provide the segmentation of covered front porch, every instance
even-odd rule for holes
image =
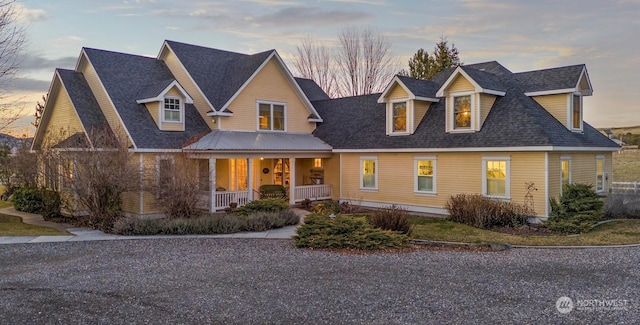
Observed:
[[[252,200],[260,199],[263,194],[260,190],[262,185],[280,185],[284,188],[286,193],[284,198],[292,205],[307,199],[314,200],[324,200],[332,198],[332,184],[325,184],[324,177],[323,158],[269,158],[262,157],[258,158],[221,158],[195,159],[201,191],[200,198],[201,207],[213,212],[214,211],[226,209],[233,203],[241,206]]]
[[[265,133],[255,132],[213,131],[192,145],[183,148],[187,158],[195,165],[199,182],[201,207],[213,212],[225,209],[234,203],[241,206],[250,201],[260,199],[265,193],[260,193],[262,185],[277,185],[269,188],[283,188],[283,196],[292,205],[307,199],[314,200],[322,200],[331,199],[334,193],[333,184],[327,183],[324,165],[325,160],[332,157],[331,147],[310,134]]]

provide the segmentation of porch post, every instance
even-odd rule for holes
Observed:
[[[291,157],[293,158],[290,158],[290,173],[289,202],[290,206],[295,204],[295,192],[296,176],[296,158]]]
[[[247,177],[248,201],[253,201],[253,159],[249,158],[247,158]]]
[[[210,196],[210,212],[215,212],[216,210],[216,199],[215,201],[216,193],[216,159],[214,158],[209,158],[209,174]]]

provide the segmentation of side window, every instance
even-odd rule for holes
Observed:
[[[436,193],[436,162],[435,158],[428,157],[424,158],[414,158],[415,180],[414,191],[418,193]]]
[[[360,160],[360,175],[361,181],[360,185],[361,189],[377,190],[378,186],[377,169],[377,157],[362,157]]]

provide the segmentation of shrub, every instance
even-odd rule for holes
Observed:
[[[300,218],[292,209],[287,209],[276,212],[254,212],[243,218],[245,224],[243,230],[250,231],[265,231],[270,229],[279,228],[288,225],[294,225],[298,224]]]
[[[169,235],[204,234],[217,234],[234,233],[242,231],[262,231],[282,227],[288,225],[296,225],[299,221],[299,216],[294,213],[293,210],[288,209],[276,212],[255,212],[247,216],[231,215],[209,215],[196,218],[147,219],[135,218],[121,218],[114,223],[112,231],[117,234],[124,235],[156,235],[160,234]]]
[[[582,184],[571,184],[565,186],[563,195],[560,198],[559,202],[553,197],[550,202],[552,210],[548,219],[544,224],[553,231],[565,233],[579,233],[588,232],[595,223],[602,219],[603,200],[592,188],[590,185]]]
[[[333,214],[337,214],[341,212],[341,207],[339,201],[333,200],[327,200],[325,201],[321,201],[315,204],[312,209],[312,212],[317,214],[326,215]]]
[[[62,200],[59,192],[53,190],[43,189],[42,191],[41,189],[42,205],[41,213],[46,221],[61,215],[61,206]]]
[[[321,215],[313,214],[305,217],[305,223],[298,228],[294,241],[296,247],[320,248],[331,249],[353,249],[370,250],[406,247],[409,243],[409,237],[392,231],[373,228],[363,217],[340,216],[333,218]]]
[[[266,199],[256,200],[249,202],[243,206],[238,208],[233,211],[234,214],[247,216],[254,212],[278,212],[289,208],[289,204],[285,200],[278,198],[268,198]]]
[[[612,193],[607,196],[604,202],[604,217],[607,219],[640,219],[640,195]]]
[[[488,229],[496,227],[516,227],[528,224],[528,216],[532,214],[526,206],[515,203],[496,200],[488,198],[478,194],[459,194],[450,197],[445,206],[450,215],[449,219],[455,222],[466,224],[479,228]]]
[[[31,187],[21,187],[23,188],[18,188],[14,191],[13,196],[14,207],[19,211],[30,213],[41,213],[43,206],[43,200],[41,191],[39,189]]]
[[[397,231],[406,235],[410,235],[412,231],[412,225],[409,220],[407,210],[403,208],[393,205],[391,205],[375,212],[371,217],[369,221],[374,227],[388,230]]]

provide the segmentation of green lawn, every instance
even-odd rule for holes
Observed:
[[[480,243],[485,242],[508,243],[513,245],[552,246],[566,246],[611,245],[634,244],[640,243],[640,220],[631,220],[610,222],[599,226],[588,233],[577,236],[522,236],[500,233],[476,228],[441,219],[432,219],[413,217],[411,220],[414,225],[412,237],[418,239],[458,242]]]
[[[25,224],[21,221],[23,220],[19,217],[0,214],[0,236],[42,236],[65,235],[69,235],[68,233],[52,228],[38,226]]]

